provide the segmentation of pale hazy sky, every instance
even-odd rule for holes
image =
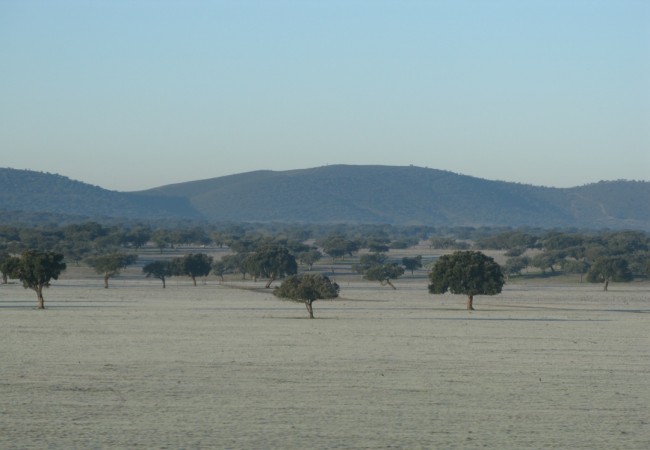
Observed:
[[[447,170],[485,178],[561,187],[614,179],[650,180],[650,0],[500,0],[362,1],[314,0],[290,1],[0,0],[0,166],[51,172],[110,189],[134,190],[261,169],[283,170],[335,164],[413,165]]]

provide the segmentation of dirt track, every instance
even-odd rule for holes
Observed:
[[[362,282],[342,283],[341,300],[315,302],[316,320],[308,320],[304,306],[278,300],[268,292],[235,289],[212,282],[194,287],[186,282],[170,282],[165,290],[154,280],[116,279],[107,291],[96,281],[67,279],[56,282],[45,294],[47,311],[32,310],[36,296],[17,285],[0,286],[0,448],[393,448],[615,448],[650,449],[650,284],[613,285],[608,293],[593,285],[541,286],[508,285],[500,296],[476,298],[476,312],[464,311],[464,299],[452,296],[430,296],[424,283],[399,280],[397,291]]]

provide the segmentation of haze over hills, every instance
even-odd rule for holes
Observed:
[[[650,230],[650,182],[630,181],[606,181],[573,188],[553,188],[482,179],[439,170],[410,166],[367,166],[331,165],[322,167],[285,171],[263,170],[163,186],[140,192],[115,192],[69,179],[60,175],[12,169],[0,169],[0,211],[51,212],[89,217],[107,217],[149,220],[164,219],[187,219],[217,222],[380,223],[410,225],[414,224],[460,226],[514,226],[601,228]]]

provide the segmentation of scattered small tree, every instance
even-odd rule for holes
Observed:
[[[621,282],[627,282],[633,280],[633,275],[629,269],[627,261],[621,257],[601,257],[596,260],[587,273],[586,279],[590,282],[595,283],[603,283],[603,290],[607,292],[610,281]]]
[[[170,261],[162,261],[158,260],[149,263],[144,266],[142,270],[146,275],[147,278],[152,277],[162,280],[163,288],[167,287],[166,286],[166,278],[172,275],[172,269]]]
[[[221,260],[217,260],[219,261],[214,261],[212,264],[212,273],[217,276],[222,280],[220,281],[224,281],[224,275],[227,271],[228,270],[226,264]]]
[[[109,279],[113,277],[118,276],[123,269],[137,261],[137,255],[121,253],[117,252],[118,253],[113,253],[86,258],[86,263],[95,270],[95,272],[103,276],[104,284],[104,288],[109,288]]]
[[[300,263],[308,266],[308,270],[311,271],[313,267],[313,264],[320,260],[322,258],[322,254],[317,248],[312,248],[306,251],[298,253],[298,259]]]
[[[415,257],[403,257],[402,260],[402,265],[404,266],[405,270],[409,270],[411,273],[411,275],[413,275],[415,270],[422,268],[422,257],[423,256],[419,255]]]
[[[15,274],[16,270],[20,263],[20,258],[11,255],[7,253],[0,253],[0,271],[2,275],[2,284],[8,284],[8,278]]]
[[[288,275],[292,275],[297,273],[297,263],[294,256],[290,253],[288,249],[282,246],[274,245],[267,245],[252,255],[252,262],[256,273],[260,276],[268,279],[265,288],[269,288],[272,282],[277,279],[282,278]]]
[[[389,264],[384,264],[373,266],[364,271],[363,277],[367,280],[372,281],[379,281],[382,286],[388,285],[395,289],[397,288],[391,283],[391,279],[396,279],[404,274],[404,268],[396,263],[387,263]]]
[[[320,299],[329,299],[338,297],[339,287],[337,283],[333,282],[326,276],[319,274],[303,274],[301,275],[292,275],[285,279],[282,284],[274,289],[273,293],[276,297],[288,299],[297,302],[304,303],[309,314],[310,319],[314,319],[313,308],[313,302]]]
[[[529,258],[525,256],[515,256],[507,259],[504,267],[503,268],[505,275],[509,277],[512,276],[520,275],[522,270],[526,269],[530,262]]]
[[[66,265],[63,261],[64,255],[53,252],[26,251],[22,255],[17,266],[15,266],[10,275],[13,278],[18,278],[23,284],[23,288],[29,288],[35,291],[37,295],[37,309],[44,309],[44,305],[43,288],[49,287],[51,279],[56,280],[62,272],[66,269]]]
[[[208,275],[212,269],[212,257],[210,257],[206,254],[202,253],[196,254],[189,254],[179,258],[174,258],[171,263],[173,275],[184,276],[188,276],[192,279],[194,286],[197,286],[196,277]]]
[[[476,251],[459,251],[452,254],[441,256],[434,265],[429,275],[431,283],[428,287],[431,294],[442,294],[448,291],[454,294],[462,294],[467,296],[467,310],[473,310],[473,299],[475,295],[494,295],[500,293],[504,284],[504,277],[500,267],[492,258]]]

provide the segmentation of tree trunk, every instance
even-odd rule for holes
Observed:
[[[609,280],[605,280],[603,289],[604,291],[608,291],[608,288]]]
[[[314,320],[313,309],[311,302],[307,301],[305,303],[307,310],[309,314],[309,318]]]
[[[108,274],[105,274],[104,277],[104,288],[108,289],[107,288],[109,287],[108,282],[108,281],[110,277]]]
[[[271,284],[275,279],[273,275],[269,278],[269,279],[265,286],[265,288],[270,288]]]
[[[194,286],[197,286],[197,284],[195,276],[191,276],[193,283]]]
[[[43,286],[40,286],[40,285],[36,288],[37,298],[38,298],[37,305],[37,309],[45,309],[44,306],[44,300],[42,292]]]
[[[474,310],[473,305],[473,295],[469,295],[468,297],[467,304],[467,309],[470,310]]]
[[[389,279],[386,279],[386,283],[390,286],[395,290],[396,290],[396,288],[391,282]]]
[[[161,278],[163,285],[163,289],[166,288],[166,282],[164,277]]]

